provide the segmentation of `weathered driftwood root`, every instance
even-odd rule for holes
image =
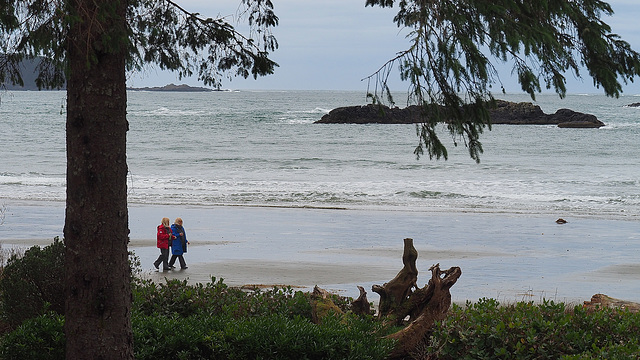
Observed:
[[[632,312],[636,312],[640,311],[640,303],[631,302],[613,298],[603,294],[596,294],[591,297],[590,301],[584,301],[584,307],[591,310],[595,310],[599,308],[617,308],[624,309],[628,310]]]
[[[395,347],[389,359],[404,358],[416,349],[419,344],[424,340],[437,321],[443,321],[451,305],[451,298],[450,289],[461,275],[461,269],[456,266],[444,271],[440,270],[438,263],[429,269],[432,273],[432,277],[426,286],[415,291],[407,301],[410,317],[411,319],[407,327],[387,337],[398,340]]]
[[[351,303],[351,311],[356,314],[361,315],[371,315],[371,305],[368,300],[366,295],[367,293],[362,286],[357,286],[359,290],[360,294],[358,298]]]
[[[378,316],[386,322],[393,322],[401,324],[406,315],[404,306],[413,288],[417,288],[417,281],[418,271],[416,266],[416,262],[418,255],[417,251],[413,245],[413,239],[407,237],[404,241],[404,250],[402,258],[404,266],[398,273],[395,278],[381,286],[379,285],[373,285],[372,290],[380,295]]]
[[[426,337],[433,327],[436,321],[440,321],[445,318],[451,303],[450,289],[461,275],[461,269],[457,266],[444,271],[440,269],[439,264],[433,265],[430,269],[432,276],[427,285],[422,288],[417,288],[417,279],[418,273],[416,265],[417,251],[414,247],[412,238],[404,239],[403,268],[394,279],[383,285],[373,285],[372,290],[380,295],[380,301],[378,315],[385,324],[402,325],[408,316],[408,326],[388,337],[397,340],[396,346],[389,358],[393,359],[407,357]]]

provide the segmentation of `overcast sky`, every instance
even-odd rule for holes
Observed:
[[[256,80],[237,78],[223,81],[223,87],[230,89],[322,90],[366,90],[367,82],[361,80],[375,71],[398,52],[407,48],[406,32],[397,28],[393,21],[396,10],[364,6],[365,0],[273,0],[274,9],[280,20],[279,26],[273,30],[280,47],[270,57],[280,65],[274,74]],[[640,3],[636,0],[608,0],[616,14],[605,19],[614,32],[630,43],[635,50],[640,51]],[[234,15],[240,0],[176,0],[186,9],[199,12],[204,16],[213,17]],[[143,73],[130,74],[129,86],[161,86],[170,83],[184,83],[194,86],[203,86],[195,79],[179,79],[173,74],[151,69]],[[569,75],[568,93],[603,93],[595,87],[589,78],[578,80]],[[512,79],[508,65],[500,74],[507,92],[520,92],[520,86]],[[625,95],[640,94],[640,78],[625,88]],[[397,80],[392,83],[394,90],[406,90],[407,85]]]

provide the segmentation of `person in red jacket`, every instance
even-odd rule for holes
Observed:
[[[164,264],[163,265],[163,271],[167,271],[171,269],[168,265],[169,249],[171,245],[171,241],[175,238],[170,227],[170,219],[166,217],[162,219],[162,223],[157,227],[157,246],[160,250],[160,255],[154,263],[155,268],[159,270],[160,263]]]

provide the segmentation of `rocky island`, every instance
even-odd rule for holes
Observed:
[[[554,125],[565,128],[598,128],[606,125],[597,119],[594,115],[577,112],[567,109],[560,109],[553,114],[545,114],[539,106],[528,102],[517,103],[500,100],[496,100],[494,108],[489,109],[492,124],[533,125]],[[420,123],[420,107],[415,105],[401,109],[396,107],[392,108],[382,105],[367,104],[369,105],[340,107],[332,110],[314,123],[342,123],[365,124],[371,123],[394,124],[403,124]]]

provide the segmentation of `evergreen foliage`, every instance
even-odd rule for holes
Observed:
[[[157,64],[160,68],[176,71],[180,77],[195,75],[208,86],[220,87],[223,76],[255,77],[272,73],[278,65],[268,58],[270,52],[278,48],[278,43],[270,30],[279,23],[270,0],[241,0],[237,19],[246,19],[250,28],[247,35],[241,33],[225,18],[210,18],[188,11],[172,0],[130,0],[127,13],[128,32],[124,35],[112,31],[92,41],[115,51],[124,45],[127,50],[127,66],[129,70],[141,69],[147,64]],[[80,19],[66,1],[22,0],[0,0],[0,84],[7,83],[25,85],[20,67],[24,59],[37,60],[37,75],[36,83],[39,88],[61,88],[69,71],[67,60],[69,26]],[[88,67],[96,59],[87,59]],[[114,9],[104,8],[105,15]]]
[[[12,255],[0,275],[0,317],[12,330],[26,320],[51,311],[60,314],[64,314],[64,291],[63,287],[64,271],[64,244],[56,237],[53,243],[43,248],[34,245],[22,255]]]
[[[418,157],[427,152],[431,158],[447,158],[447,152],[436,131],[436,125],[443,121],[456,146],[458,141],[463,141],[468,148],[470,156],[478,162],[483,149],[478,136],[491,124],[486,108],[493,105],[492,85],[502,85],[495,64],[503,62],[513,65],[512,70],[523,90],[533,97],[544,88],[552,89],[562,97],[566,94],[566,75],[572,74],[579,78],[582,70],[586,69],[595,86],[603,89],[606,95],[618,97],[622,91],[622,85],[640,74],[640,55],[614,33],[601,17],[613,13],[611,6],[602,0],[551,0],[529,1],[503,0],[428,1],[408,0],[366,0],[366,6],[391,7],[398,4],[399,10],[393,21],[400,27],[409,29],[409,48],[399,53],[368,79],[375,81],[374,91],[370,95],[375,102],[393,102],[387,83],[391,68],[398,65],[402,79],[410,82],[409,102],[422,105],[424,123],[418,127],[419,144],[414,151]]]
[[[36,83],[39,88],[59,88],[66,82],[67,94],[67,191],[65,220],[66,256],[66,273],[64,278],[65,322],[67,358],[133,358],[131,319],[130,271],[127,265],[128,222],[126,180],[126,134],[128,127],[126,116],[126,69],[139,69],[149,64],[176,71],[180,77],[195,74],[207,85],[220,86],[220,78],[225,74],[255,77],[272,73],[277,64],[268,58],[270,52],[278,47],[270,29],[278,23],[271,0],[241,0],[237,16],[250,24],[247,36],[239,32],[224,18],[212,19],[185,10],[172,0],[0,0],[0,86],[6,82],[24,84],[19,67],[23,60],[42,59],[38,64]]]

